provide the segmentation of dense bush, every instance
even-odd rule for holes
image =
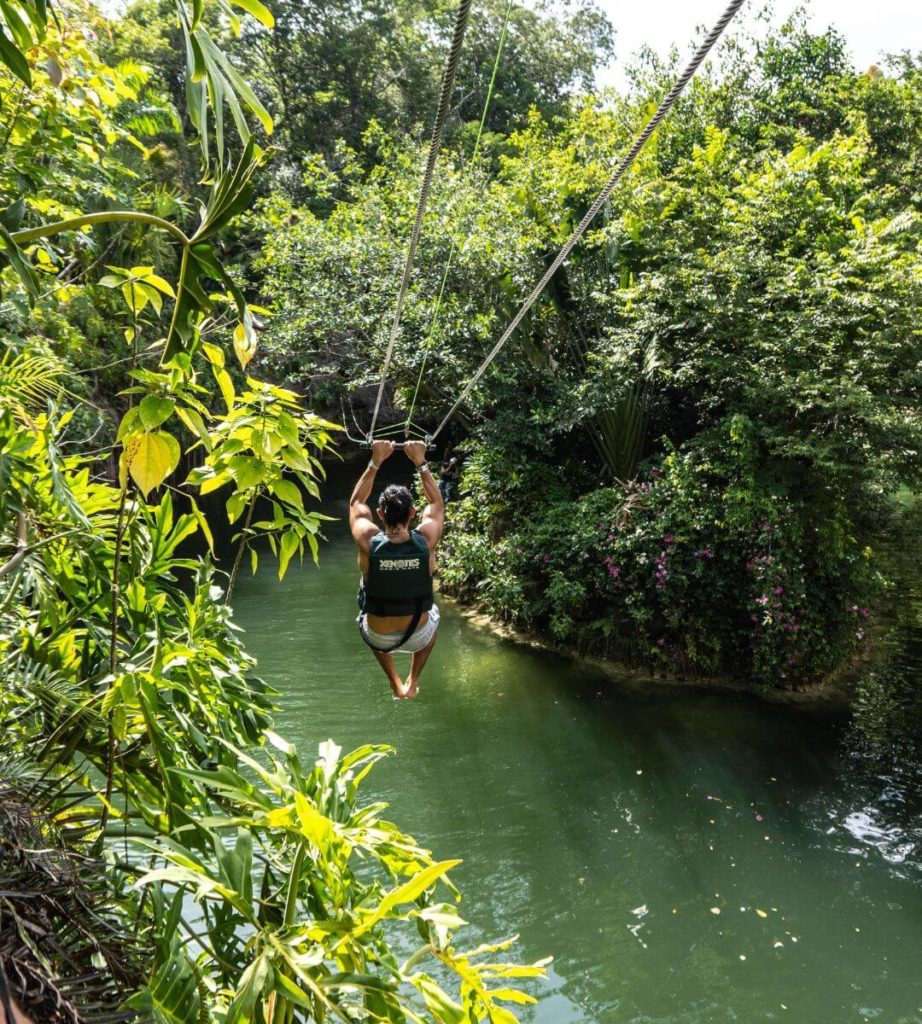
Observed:
[[[455,507],[443,578],[446,589],[513,624],[545,628],[557,639],[590,652],[612,656],[670,674],[748,678],[762,685],[789,686],[823,676],[863,645],[871,610],[866,603],[879,593],[883,582],[844,503],[828,493],[807,503],[758,479],[759,455],[749,424],[737,418],[692,445],[649,461],[632,487],[599,487],[581,495],[531,505],[527,516],[516,516],[522,495],[511,492],[505,479],[492,477],[486,451],[474,455],[464,477],[465,498]]]

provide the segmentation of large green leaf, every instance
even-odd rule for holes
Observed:
[[[137,439],[137,445],[128,467],[131,476],[145,497],[154,489],[162,484],[178,464],[180,456],[180,447],[174,438],[162,431],[142,433]]]
[[[156,965],[148,985],[129,999],[127,1005],[138,1012],[153,1024],[200,1024],[202,1011],[201,994],[199,990],[199,981],[193,966],[183,952],[178,935],[174,935],[166,958]]]
[[[0,25],[0,60],[27,86],[31,86],[32,80],[30,68],[21,48],[6,34],[4,28]]]
[[[6,226],[0,223],[0,270],[5,265],[9,265],[19,278],[26,290],[31,300],[38,296],[40,289],[39,278],[31,263],[15,241]]]

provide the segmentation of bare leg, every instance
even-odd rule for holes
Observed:
[[[388,677],[394,697],[400,699],[407,696],[406,691],[398,674],[391,654],[372,650],[374,656],[385,672]]]
[[[437,632],[426,647],[412,655],[411,665],[404,692],[404,696],[408,698],[415,697],[418,693],[418,683],[419,677],[428,658],[435,644],[437,637]]]

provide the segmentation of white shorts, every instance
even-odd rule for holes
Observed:
[[[428,614],[428,620],[420,625],[405,643],[391,650],[403,637],[405,630],[388,633],[379,633],[369,628],[367,622],[367,615],[361,614],[357,620],[358,624],[364,638],[369,645],[382,651],[391,651],[391,653],[416,653],[426,648],[433,639],[436,633],[440,618],[438,607],[434,603]]]

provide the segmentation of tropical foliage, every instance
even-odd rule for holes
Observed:
[[[453,936],[462,925],[448,873],[459,861],[439,861],[382,816],[382,804],[362,802],[358,786],[387,748],[364,747],[346,756],[330,741],[309,764],[271,728],[273,693],[258,677],[233,622],[229,591],[254,538],[266,536],[284,574],[293,557],[318,556],[322,517],[314,505],[335,426],[305,410],[297,394],[247,373],[257,342],[254,311],[221,257],[220,241],[249,200],[262,159],[246,117],[271,127],[261,105],[214,39],[238,22],[233,7],[177,4],[176,17],[190,57],[185,114],[196,134],[204,179],[195,196],[157,187],[170,160],[153,137],[177,132],[178,114],[138,66],[109,67],[93,50],[94,13],[25,2],[3,5],[0,90],[12,163],[2,172],[0,418],[0,830],[4,891],[0,899],[0,993],[40,1021],[289,1022],[300,1020],[515,1021],[507,1006],[530,1001],[515,985],[543,970],[498,959],[507,943],[464,951]],[[218,512],[237,531],[225,574],[215,567],[226,555],[212,539]],[[265,25],[272,17],[254,0],[238,7]],[[201,200],[197,222],[187,214],[193,198]]]
[[[815,679],[850,657],[864,642],[853,611],[873,604],[879,583],[870,548],[883,525],[880,499],[900,485],[918,486],[920,469],[919,244],[920,67],[907,55],[861,74],[854,70],[836,33],[815,36],[797,19],[753,44],[739,38],[726,46],[718,65],[697,80],[472,396],[456,427],[470,428],[469,500],[453,521],[447,582],[505,617],[673,671],[739,674],[778,686]],[[433,428],[584,210],[675,70],[654,61],[637,65],[628,94],[580,103],[566,119],[533,118],[501,143],[493,138],[473,168],[463,147],[446,155],[396,356],[394,420],[410,414],[422,428]],[[380,362],[392,277],[418,162],[393,140],[385,140],[386,167],[338,183],[348,195],[327,217],[268,200],[255,220],[269,235],[257,267],[276,312],[264,346],[264,365],[322,399],[349,386],[358,417]],[[570,570],[565,522],[576,532],[622,521],[617,551],[599,551],[624,568],[624,595]],[[795,608],[753,605],[784,584],[774,579],[756,585],[748,568],[765,522],[784,533],[781,570],[805,592]],[[655,570],[667,535],[681,537],[690,562],[681,588],[675,563],[667,585]],[[692,553],[707,547],[715,552],[706,567]],[[541,568],[546,554],[561,579]]]

